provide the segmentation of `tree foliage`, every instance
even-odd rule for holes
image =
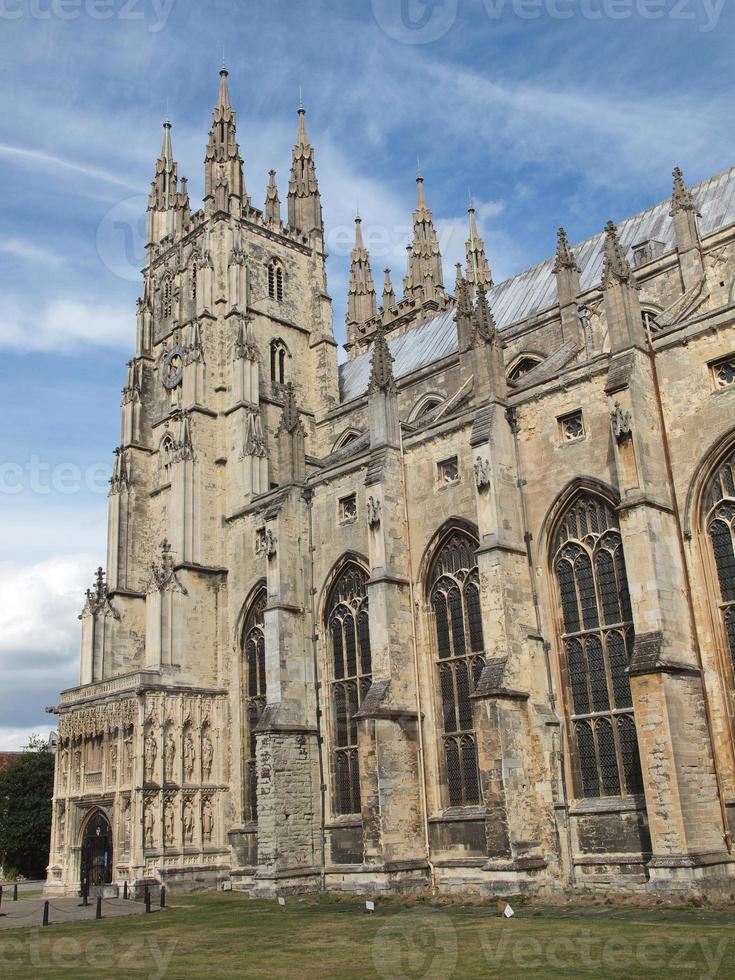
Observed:
[[[5,867],[11,868],[28,877],[43,877],[48,863],[51,827],[54,766],[54,755],[41,740],[32,738],[27,750],[0,775],[0,858]]]

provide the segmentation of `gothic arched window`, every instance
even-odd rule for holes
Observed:
[[[333,773],[333,809],[336,814],[359,814],[361,807],[357,739],[357,723],[355,716],[371,684],[371,655],[367,591],[368,573],[354,562],[348,562],[331,589],[327,603],[325,619],[330,648],[331,700],[333,727],[332,737],[333,741],[332,763]]]
[[[246,819],[253,820],[257,818],[256,744],[255,731],[266,703],[265,635],[264,630],[264,612],[267,600],[267,592],[264,586],[259,589],[252,602],[245,623],[242,636],[242,677],[244,733],[244,749],[246,781],[245,792],[245,808]]]
[[[171,278],[168,274],[164,276],[161,287],[161,311],[163,319],[171,316],[173,308],[173,287]]]
[[[735,670],[735,451],[732,451],[711,479],[704,495],[705,526],[707,531],[717,572],[720,592],[719,606],[734,672]]]
[[[471,696],[484,665],[484,643],[480,603],[479,580],[476,556],[477,542],[461,531],[453,531],[433,560],[429,574],[429,600],[434,626],[436,666],[442,713],[443,733],[442,737],[444,776],[449,806],[480,804],[481,799],[477,755],[477,746],[472,713]]]
[[[269,297],[278,301],[282,301],[284,296],[284,272],[283,267],[278,259],[272,259],[269,263],[267,268],[268,286],[268,293]]]
[[[576,496],[562,517],[553,540],[552,559],[560,601],[561,637],[571,708],[571,725],[575,741],[579,797],[614,796],[642,792],[642,780],[630,685],[627,669],[633,647],[634,632],[622,543],[617,516],[605,500],[588,494]]]
[[[284,342],[280,339],[276,339],[271,342],[271,381],[275,384],[282,385],[286,383],[286,359],[288,355],[288,350]]]
[[[174,448],[173,438],[168,434],[161,442],[159,450],[159,485],[164,485],[171,482],[171,471],[173,462]]]
[[[533,354],[521,354],[512,362],[507,375],[508,381],[514,384],[518,382],[523,376],[535,368],[538,364],[542,363],[542,358]]]

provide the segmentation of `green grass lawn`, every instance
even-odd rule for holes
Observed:
[[[735,977],[735,913],[700,908],[649,910],[608,907],[594,903],[565,907],[518,906],[515,918],[503,920],[492,905],[464,907],[377,901],[375,914],[366,914],[363,901],[290,897],[284,909],[274,902],[252,901],[234,892],[173,897],[166,912],[87,923],[0,932],[0,978],[77,977],[221,978],[226,977],[287,978],[291,980],[377,977],[391,980],[537,976],[542,977]]]

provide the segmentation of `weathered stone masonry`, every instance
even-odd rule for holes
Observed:
[[[300,110],[284,219],[273,171],[262,212],[247,192],[224,69],[206,153],[204,209],[191,212],[185,178],[179,181],[168,122],[149,200],[147,257],[110,490],[107,571],[99,570],[81,613],[81,686],[61,694],[49,891],[74,891],[83,875],[102,887],[155,883],[191,889],[226,881],[257,896],[320,887],[373,893],[411,890],[483,895],[580,889],[732,892],[732,823],[735,810],[735,329],[735,169],[690,188],[675,169],[671,198],[574,247],[560,228],[554,258],[497,285],[471,209],[465,267],[449,292],[422,178],[401,299],[387,269],[380,307],[358,218],[348,301],[346,362],[338,366],[325,269],[324,230],[314,151]],[[103,827],[104,851],[89,838]]]

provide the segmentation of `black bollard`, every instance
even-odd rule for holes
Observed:
[[[151,913],[151,898],[150,893],[147,887],[146,887],[144,899],[145,903],[145,909],[146,913]]]
[[[13,901],[17,901],[18,899],[18,887],[17,883],[14,884],[13,893]]]
[[[98,920],[102,918],[102,897],[97,895],[95,919]]]
[[[47,927],[49,924],[49,900],[45,900],[43,908],[43,915],[42,926]]]
[[[123,894],[123,899],[127,900],[128,898],[128,886],[127,879],[124,883]]]
[[[88,907],[88,893],[89,889],[88,882],[85,878],[83,885],[83,901],[82,903],[84,907]]]
[[[165,908],[166,904],[166,888],[162,885],[160,893],[160,908]]]
[[[1,884],[0,887],[0,910],[2,906],[3,889],[3,887]]]

